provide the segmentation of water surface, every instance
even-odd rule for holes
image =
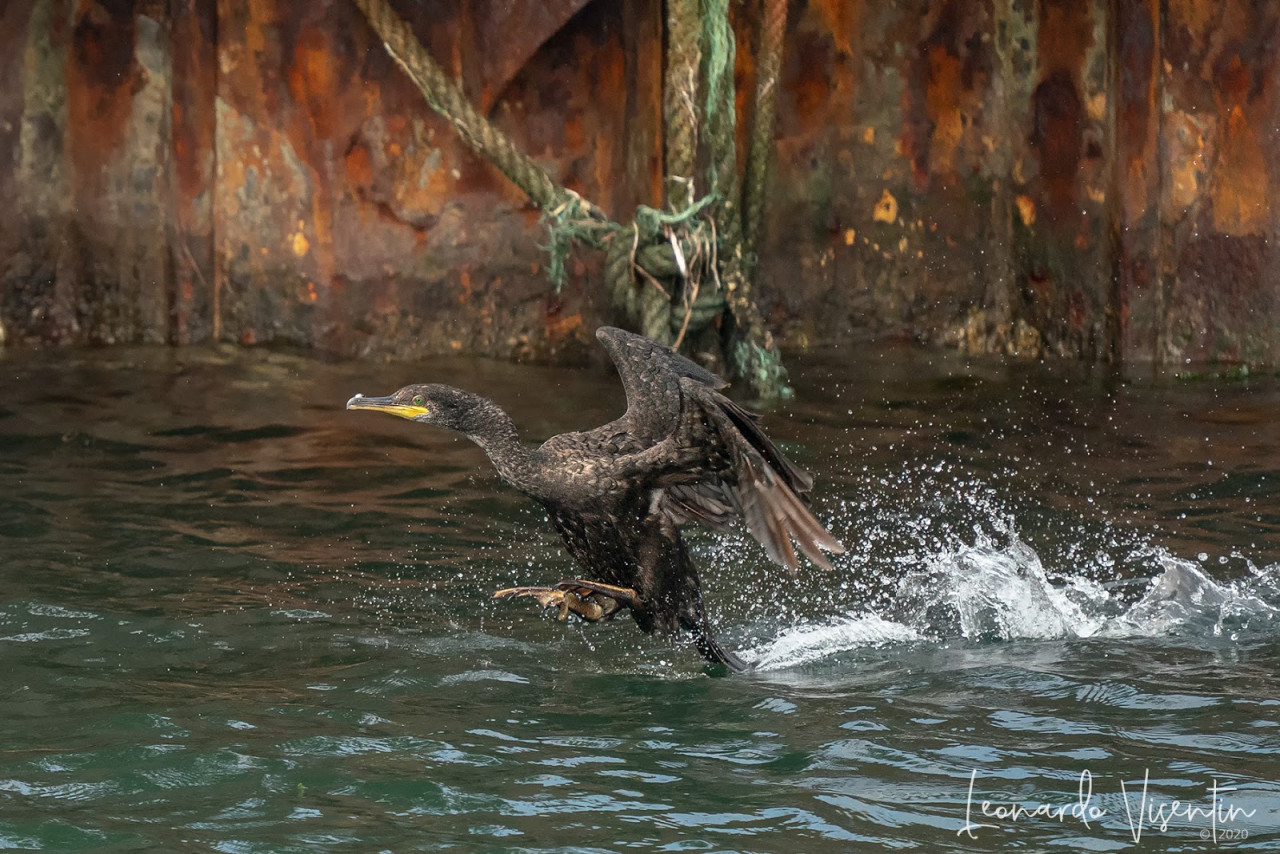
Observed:
[[[624,618],[609,625],[560,624],[526,603],[488,599],[501,586],[555,582],[573,571],[542,513],[501,483],[472,444],[435,429],[341,408],[352,393],[387,393],[410,381],[442,381],[485,392],[507,407],[529,440],[601,423],[622,411],[622,394],[607,369],[568,371],[467,360],[347,365],[264,351],[113,350],[0,356],[0,844],[0,849],[66,851],[674,851],[1275,850],[1280,840],[1280,391],[1272,379],[1187,381],[878,348],[792,358],[798,397],[766,414],[765,426],[817,479],[816,512],[849,547],[832,572],[780,573],[743,537],[693,534],[713,621],[723,638],[759,668],[727,679],[705,668],[691,650],[644,637]]]

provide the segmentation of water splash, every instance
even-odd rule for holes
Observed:
[[[1010,536],[1008,544],[1001,548],[979,530],[975,544],[933,556],[923,568],[904,575],[898,585],[898,609],[907,621],[932,638],[962,637],[974,640],[1007,640],[1015,638],[1053,638],[1090,636],[1098,632],[1104,618],[1090,612],[1089,604],[1102,602],[1108,595],[1095,582],[1075,576],[1059,586],[1051,583],[1037,553],[1015,536]]]
[[[846,614],[826,622],[793,627],[745,653],[761,669],[781,669],[820,660],[853,649],[909,642],[942,642],[956,638],[979,642],[1107,637],[1224,637],[1235,639],[1273,634],[1280,628],[1280,564],[1260,569],[1250,566],[1247,576],[1227,581],[1213,580],[1195,563],[1150,546],[1128,562],[1131,577],[1104,584],[1080,574],[1050,575],[1036,551],[1011,530],[999,531],[1001,543],[977,528],[974,543],[939,551],[899,577],[890,612]]]
[[[754,663],[757,669],[782,669],[829,657],[850,649],[921,640],[923,636],[907,625],[869,614],[846,617],[826,623],[799,626],[785,631],[771,642],[746,652],[743,657]]]

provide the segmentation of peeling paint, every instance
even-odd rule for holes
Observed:
[[[898,218],[898,204],[896,198],[885,188],[876,204],[873,213],[873,217],[874,221],[887,224],[893,224]]]

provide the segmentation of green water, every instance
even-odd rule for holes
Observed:
[[[622,411],[616,380],[604,369],[574,372],[455,359],[412,365],[345,365],[268,352],[110,351],[0,355],[0,850],[69,851],[669,851],[1274,850],[1280,847],[1280,394],[1272,380],[1181,382],[899,351],[871,349],[793,358],[798,399],[766,415],[765,427],[817,476],[817,513],[849,547],[832,572],[776,573],[753,542],[695,533],[712,619],[726,642],[760,667],[741,677],[708,673],[691,650],[643,637],[625,618],[601,627],[558,623],[525,603],[488,599],[497,587],[556,581],[573,571],[541,513],[501,484],[473,445],[431,428],[341,409],[352,393],[387,393],[409,381],[442,381],[484,392],[505,405],[530,440],[601,423]],[[1035,811],[1001,819],[981,814],[983,800]],[[1221,789],[1217,818],[1208,817],[1214,783]]]

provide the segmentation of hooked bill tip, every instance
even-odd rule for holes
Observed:
[[[347,409],[351,409],[353,404],[362,399],[363,399],[364,395],[360,393],[357,393],[351,398],[347,401],[346,406]]]

